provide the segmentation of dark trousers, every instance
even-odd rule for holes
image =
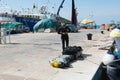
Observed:
[[[60,39],[62,40],[62,48],[64,51],[65,47],[69,46],[69,38],[67,37],[68,38],[64,38]]]

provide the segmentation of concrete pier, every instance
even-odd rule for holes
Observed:
[[[11,43],[7,43],[7,41],[6,40],[6,44],[0,44],[0,80],[91,80],[95,73],[101,62],[103,57],[107,51],[108,50],[101,50],[97,49],[102,45],[105,45],[113,42],[111,40],[109,37],[109,32],[105,31],[104,34],[101,34],[100,30],[82,30],[78,32],[80,33],[71,33],[69,34],[70,40],[70,46],[81,46],[83,49],[83,55],[85,59],[83,60],[78,60],[72,63],[71,65],[72,66],[65,69],[55,68],[50,65],[49,62],[52,58],[59,57],[57,56],[62,55],[62,51],[61,40],[60,35],[56,33],[28,33],[11,35]],[[93,35],[92,40],[87,40],[87,35],[85,35],[89,33],[92,33]]]

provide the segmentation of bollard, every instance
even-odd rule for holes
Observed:
[[[87,34],[87,39],[90,40],[92,40],[92,34],[90,33]]]
[[[104,34],[104,31],[101,31],[101,34]]]

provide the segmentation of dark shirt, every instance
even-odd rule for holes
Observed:
[[[60,27],[58,31],[58,34],[61,34],[61,38],[68,38],[68,32],[70,32],[70,28],[66,27],[65,28],[61,27]]]

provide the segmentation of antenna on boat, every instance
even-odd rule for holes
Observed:
[[[33,5],[33,9],[36,8],[35,2]]]
[[[90,18],[93,18],[94,14],[93,16],[93,10],[89,15]]]

